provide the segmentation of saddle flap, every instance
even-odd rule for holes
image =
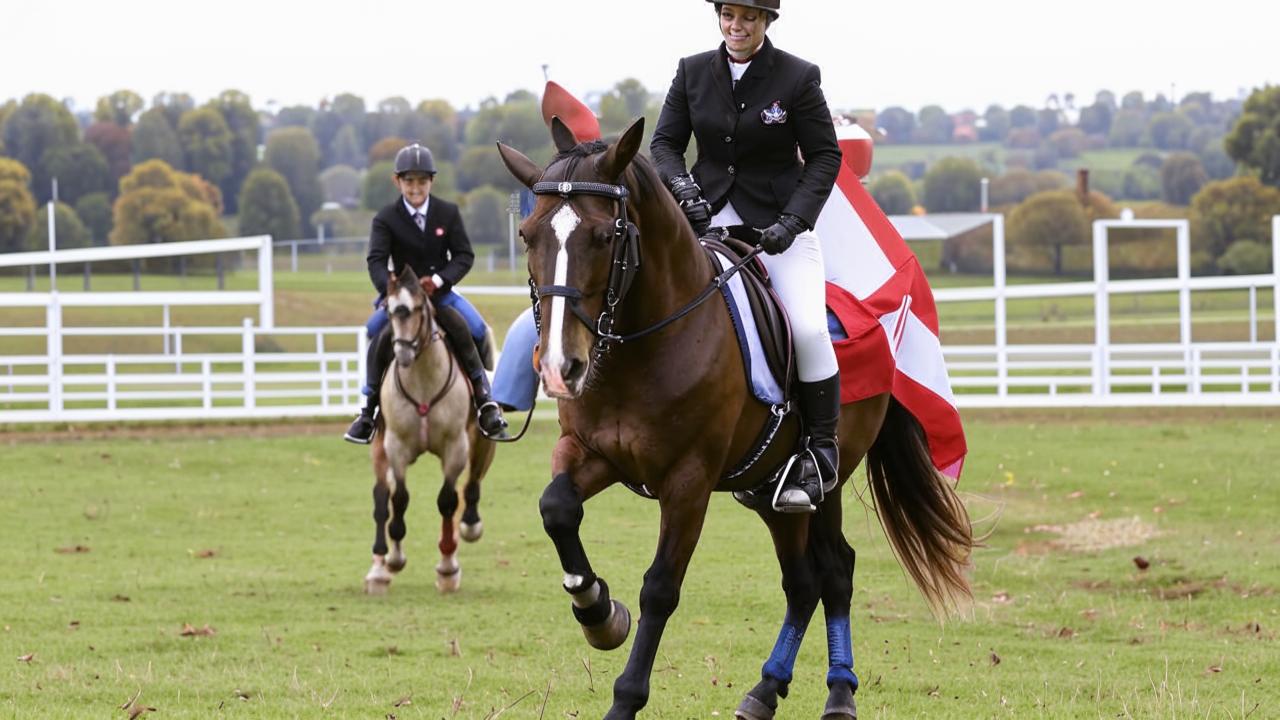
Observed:
[[[793,347],[790,325],[785,309],[771,286],[765,266],[757,256],[738,273],[743,282],[750,310],[757,326],[767,365],[784,394],[788,394],[793,378]],[[740,239],[725,234],[718,238],[704,237],[702,242],[707,251],[723,254],[733,263],[739,262],[755,247]]]

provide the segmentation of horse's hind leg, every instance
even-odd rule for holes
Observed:
[[[409,505],[410,495],[407,486],[407,473],[403,470],[396,472],[393,466],[395,484],[391,494],[392,513],[388,525],[388,530],[392,543],[387,559],[387,569],[393,573],[399,573],[406,565],[407,559],[403,551],[402,544],[406,531],[405,515]]]
[[[761,681],[746,694],[735,712],[736,717],[748,720],[767,720],[775,715],[779,698],[786,698],[793,675],[794,663],[808,625],[819,600],[821,583],[808,540],[810,516],[765,511],[760,514],[770,531],[782,573],[782,583],[787,602],[786,614],[773,650],[761,669]]]
[[[441,518],[441,529],[438,547],[440,554],[440,560],[436,567],[437,576],[436,583],[437,589],[443,593],[452,593],[460,587],[461,569],[456,557],[457,547],[457,533],[454,520],[459,502],[456,486],[458,478],[464,473],[469,463],[468,456],[469,452],[468,443],[460,441],[448,444],[441,458],[443,477],[442,485],[437,498],[437,503]]]
[[[490,440],[473,441],[467,483],[464,491],[465,503],[458,534],[465,542],[476,542],[483,536],[483,526],[478,510],[481,494],[481,482],[494,458],[495,446]]]
[[[364,578],[365,590],[368,594],[379,595],[386,593],[392,578],[386,562],[387,548],[386,535],[390,509],[391,486],[389,482],[389,464],[385,449],[385,432],[379,432],[374,439],[371,454],[375,480],[373,488],[373,517],[375,525],[375,537],[372,550],[373,556],[372,566]]]

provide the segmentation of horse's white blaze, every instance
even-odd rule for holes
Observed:
[[[554,267],[554,285],[566,286],[569,261],[568,240],[572,232],[581,222],[580,218],[568,203],[564,203],[552,218],[551,224],[559,244]],[[558,377],[564,360],[563,339],[563,325],[565,316],[566,298],[554,294],[551,298],[551,309],[547,354],[542,367],[549,369]]]
[[[400,306],[412,307],[413,298],[409,288],[401,287],[397,295],[397,300]]]

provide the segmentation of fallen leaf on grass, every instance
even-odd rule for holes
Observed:
[[[76,620],[69,621],[68,628],[70,630],[78,630],[80,626],[80,621]]]
[[[134,720],[145,713],[152,712],[156,712],[157,708],[148,706],[138,705],[129,710],[129,720]]]
[[[1007,592],[1001,591],[993,595],[992,602],[996,604],[1007,604],[1011,601],[1010,596]]]
[[[119,602],[130,602],[130,597],[125,595],[115,594],[111,599],[112,601]]]
[[[1002,661],[999,655],[993,651],[990,654],[990,664],[993,666],[999,665]]]
[[[194,557],[197,558],[203,559],[215,557],[218,553],[218,551],[213,549],[204,549],[194,553]]]
[[[1098,616],[1098,612],[1095,608],[1090,608],[1079,612],[1079,614],[1083,617],[1088,620],[1094,620]]]
[[[1078,490],[1070,493],[1066,496],[1069,499],[1077,499],[1084,496],[1083,491]]]
[[[127,710],[130,708],[140,695],[142,689],[138,688],[140,689],[132,696],[121,705],[120,704],[119,709],[123,710]]]
[[[1062,638],[1072,638],[1075,634],[1074,630],[1068,627],[1062,627],[1057,633],[1057,637]]]
[[[1216,674],[1222,672],[1222,667],[1219,665],[1211,665],[1206,669],[1205,674]]]
[[[60,554],[82,554],[90,552],[90,548],[88,546],[77,544],[78,545],[60,547],[55,549],[55,553]]]
[[[1150,566],[1150,562],[1142,556],[1135,556],[1132,561],[1139,570],[1147,570]]]
[[[461,657],[462,655],[459,642],[456,638],[449,640],[449,655],[455,657]]]
[[[393,703],[393,707],[398,707],[406,706],[412,704],[412,695],[408,695],[400,698]]]
[[[29,663],[35,658],[35,653],[28,653],[17,658],[18,662]]]
[[[250,693],[239,689],[235,689],[234,692],[235,694],[240,700],[245,701],[249,700],[252,697]]]
[[[184,623],[182,630],[180,632],[180,636],[186,637],[205,636],[212,636],[216,634],[216,630],[207,624],[200,628],[196,628],[192,625],[188,623]]]
[[[927,692],[928,696],[935,697],[939,696],[939,690],[940,686],[934,686]]]

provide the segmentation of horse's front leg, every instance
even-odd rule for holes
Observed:
[[[375,525],[375,537],[372,550],[373,558],[371,567],[364,579],[366,594],[381,595],[386,593],[393,575],[387,566],[387,528],[391,509],[390,502],[394,480],[390,467],[386,449],[387,432],[379,432],[374,439],[371,450],[372,463],[375,479],[373,487],[373,517]]]
[[[603,650],[613,650],[624,642],[630,631],[630,613],[623,604],[611,599],[607,584],[594,573],[583,546],[579,532],[583,516],[583,502],[613,483],[611,467],[601,458],[586,451],[573,438],[561,437],[553,454],[553,478],[542,494],[539,505],[545,531],[554,544],[564,572],[563,588],[571,595],[573,612],[591,646]]]
[[[705,470],[698,467],[669,475],[659,496],[661,518],[658,545],[654,560],[645,575],[640,597],[640,616],[635,640],[626,666],[615,682],[613,704],[605,720],[630,720],[646,705],[649,696],[651,675],[659,644],[667,622],[678,606],[683,579],[703,525],[711,491],[711,483]]]
[[[455,517],[459,503],[457,488],[457,479],[464,474],[468,465],[469,447],[463,436],[457,441],[447,443],[440,457],[443,476],[442,486],[437,498],[437,503],[441,518],[441,529],[438,545],[440,559],[436,567],[437,576],[436,583],[437,589],[443,593],[455,592],[460,587],[461,569],[456,557],[458,542],[458,535],[455,525]]]
[[[819,600],[822,583],[811,546],[810,515],[777,513],[768,509],[760,514],[770,531],[781,571],[783,588],[787,603],[786,613],[773,650],[761,669],[761,680],[746,694],[735,712],[735,716],[747,720],[768,720],[774,717],[779,699],[787,696],[797,655],[809,623]]]

